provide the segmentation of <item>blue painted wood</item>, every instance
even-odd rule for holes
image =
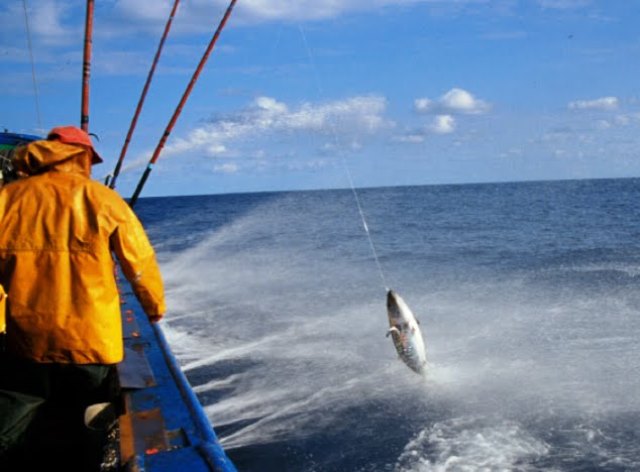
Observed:
[[[124,340],[126,349],[135,349],[137,354],[143,353],[152,372],[155,385],[142,388],[131,388],[123,389],[124,400],[134,432],[133,441],[145,441],[137,434],[136,429],[141,430],[145,427],[139,419],[141,413],[154,410],[154,415],[159,411],[163,421],[153,423],[162,425],[167,445],[165,451],[158,448],[141,448],[139,443],[129,449],[137,451],[137,456],[132,470],[141,470],[153,472],[174,472],[187,470],[191,472],[236,472],[236,468],[226,455],[201,405],[183,373],[169,346],[159,325],[150,323],[134,296],[129,293],[121,295],[125,301],[123,308],[123,321],[126,327],[128,317],[131,323],[135,320],[136,329],[129,330]],[[146,431],[147,436],[157,435],[158,431]]]

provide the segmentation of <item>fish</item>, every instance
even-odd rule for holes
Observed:
[[[419,323],[405,301],[393,290],[389,289],[387,293],[387,310],[390,329],[387,332],[386,336],[391,335],[395,348],[400,358],[410,369],[419,374],[424,375],[427,369],[427,361],[424,340],[420,328]]]

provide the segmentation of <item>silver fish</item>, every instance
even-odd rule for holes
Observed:
[[[390,289],[387,294],[387,309],[390,328],[387,333],[387,336],[391,335],[395,347],[399,356],[406,365],[418,374],[425,374],[427,364],[424,341],[422,335],[418,322],[410,309],[404,300],[396,293]]]

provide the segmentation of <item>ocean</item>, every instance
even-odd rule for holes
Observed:
[[[379,272],[352,190],[265,193],[141,199],[136,208],[158,253],[165,280],[169,311],[161,326],[227,452],[240,471],[365,472],[492,471],[640,471],[640,179],[566,181],[380,188],[357,190],[381,268]],[[387,332],[385,285],[403,296],[421,323],[429,365],[426,379],[416,374],[399,360]]]

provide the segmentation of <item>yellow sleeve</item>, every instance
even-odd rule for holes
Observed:
[[[166,310],[162,278],[153,248],[138,218],[126,203],[122,202],[119,225],[111,237],[111,244],[125,276],[130,283],[135,294],[149,318],[160,319]]]

